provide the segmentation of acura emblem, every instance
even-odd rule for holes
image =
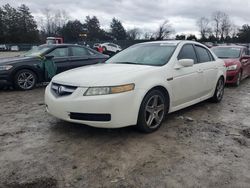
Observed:
[[[60,95],[64,93],[65,89],[65,87],[63,86],[59,86],[57,90],[57,94]]]

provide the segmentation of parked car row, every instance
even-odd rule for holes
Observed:
[[[0,44],[0,51],[19,51],[19,47],[16,45],[14,45],[10,46],[12,45]]]
[[[134,45],[124,50],[107,60],[106,63],[84,67],[65,72],[54,77],[50,83],[46,88],[45,95],[45,102],[47,111],[54,116],[60,119],[71,122],[86,124],[94,127],[109,128],[117,128],[135,125],[141,130],[148,133],[152,132],[158,129],[164,120],[167,114],[184,108],[207,99],[210,99],[215,102],[220,102],[223,97],[227,71],[223,60],[218,58],[210,49],[199,43],[191,41],[161,41],[157,42],[149,42]]]
[[[210,98],[214,102],[220,102],[223,97],[225,83],[232,83],[238,86],[241,80],[250,75],[250,58],[248,49],[243,46],[218,46],[210,49],[200,43],[192,41],[159,41],[155,42],[147,42],[134,45],[124,50],[110,58],[108,56],[86,47],[77,45],[68,45],[64,44],[54,45],[42,45],[34,49],[19,57],[4,59],[0,59],[0,80],[14,85],[18,88],[24,90],[32,89],[36,83],[46,81],[44,76],[45,70],[38,65],[44,61],[52,58],[56,65],[58,75],[54,76],[45,91],[45,102],[47,111],[54,116],[60,119],[71,122],[80,123],[96,127],[109,128],[117,128],[135,125],[141,130],[148,133],[155,131],[160,127],[167,114],[184,108]]]

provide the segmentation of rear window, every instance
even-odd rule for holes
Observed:
[[[212,51],[216,54],[217,57],[225,59],[230,58],[228,59],[233,58],[238,58],[240,57],[241,49],[242,48],[232,47],[215,47],[211,49],[213,50]]]

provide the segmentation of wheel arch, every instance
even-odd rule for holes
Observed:
[[[34,72],[37,77],[37,82],[41,82],[42,81],[42,77],[41,73],[40,73],[34,68],[30,66],[21,66],[19,67],[18,67],[14,70],[13,71],[11,75],[13,82],[14,80],[14,78],[18,71],[26,69],[31,71]]]
[[[170,96],[169,92],[164,86],[160,85],[155,85],[157,86],[150,87],[152,88],[148,90],[144,95],[141,101],[141,104],[144,98],[145,98],[147,94],[153,90],[157,90],[162,92],[165,97],[167,102],[168,102],[167,105],[167,112],[169,112],[170,104]]]

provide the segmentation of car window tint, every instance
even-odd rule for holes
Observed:
[[[197,54],[199,58],[199,62],[202,63],[206,62],[210,62],[211,60],[208,50],[200,46],[195,46]]]
[[[56,57],[64,57],[68,56],[68,48],[66,47],[62,48],[57,48],[52,51],[47,55],[50,55]]]
[[[89,55],[89,51],[86,49],[82,47],[72,47],[72,55],[75,56],[82,56]]]
[[[178,60],[185,59],[193,59],[195,64],[196,62],[197,64],[197,59],[195,51],[193,45],[189,44],[187,44],[183,46],[178,56]]]

